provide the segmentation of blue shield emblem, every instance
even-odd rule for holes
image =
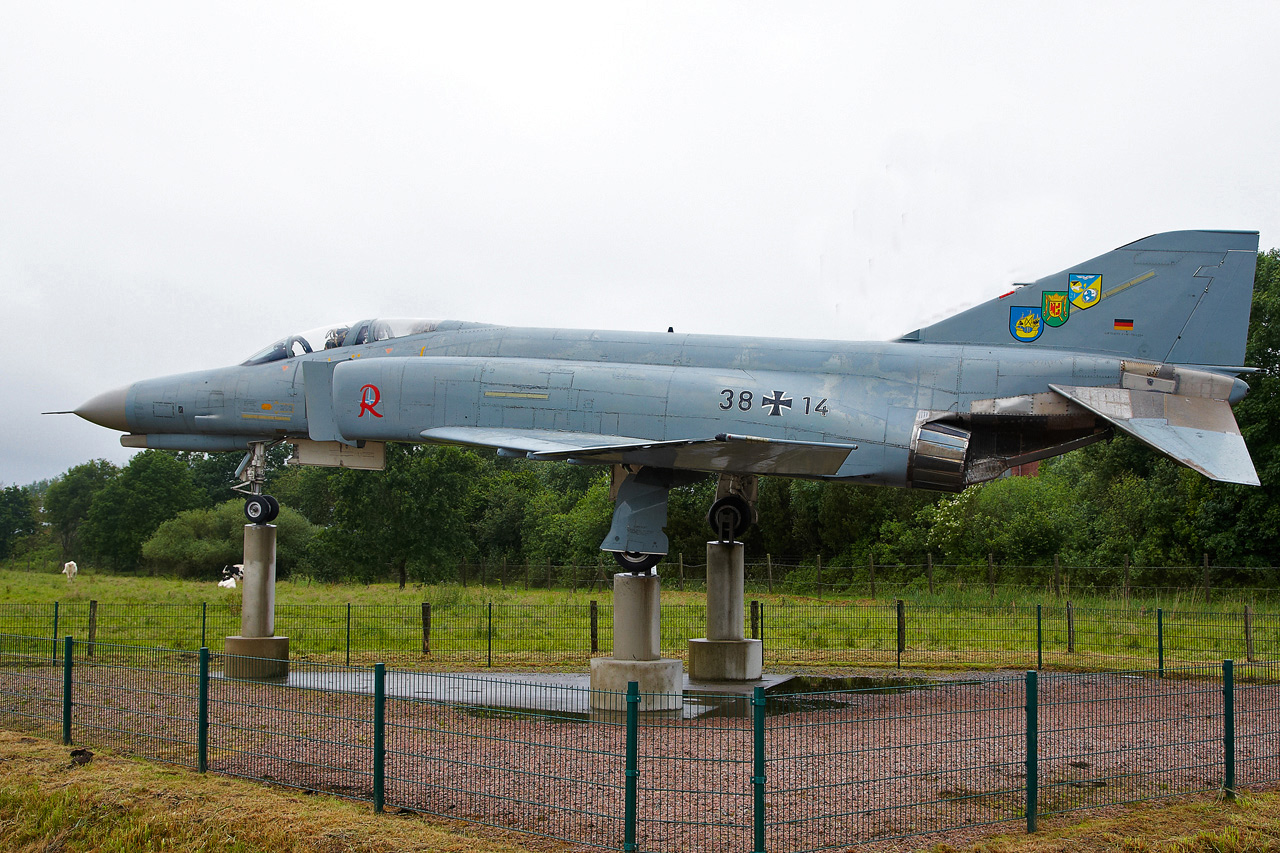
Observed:
[[[1010,306],[1010,332],[1016,340],[1027,342],[1037,339],[1041,334],[1043,327],[1040,306]]]

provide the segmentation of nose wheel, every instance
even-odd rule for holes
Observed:
[[[244,514],[251,523],[258,524],[266,524],[276,519],[279,513],[280,507],[278,500],[270,495],[251,495],[245,500]]]
[[[613,554],[616,562],[627,572],[633,574],[650,574],[664,555],[660,554],[647,553],[628,551],[615,551]]]

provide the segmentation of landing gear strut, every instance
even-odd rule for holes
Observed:
[[[231,490],[247,495],[244,508],[245,517],[253,524],[267,524],[276,519],[279,513],[280,505],[277,499],[272,496],[262,494],[266,472],[266,449],[272,442],[252,442],[248,452],[235,473],[240,480]]]

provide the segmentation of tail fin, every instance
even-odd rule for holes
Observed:
[[[1220,231],[1179,231],[1153,235],[1018,288],[1010,293],[902,337],[904,341],[1036,347],[1090,352],[1151,362],[1229,368],[1243,364],[1258,241],[1258,232]]]

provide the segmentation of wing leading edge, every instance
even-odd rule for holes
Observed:
[[[441,427],[422,431],[421,436],[425,441],[491,448],[510,455],[519,455],[538,460],[580,461],[596,464],[623,464],[706,471],[793,476],[833,476],[857,445],[779,440],[744,435],[720,434],[713,438],[665,441],[549,430],[466,427]]]
[[[1123,388],[1059,386],[1050,384],[1051,390],[1088,409],[1146,444],[1214,480],[1247,485],[1261,485],[1229,403],[1221,400]]]

